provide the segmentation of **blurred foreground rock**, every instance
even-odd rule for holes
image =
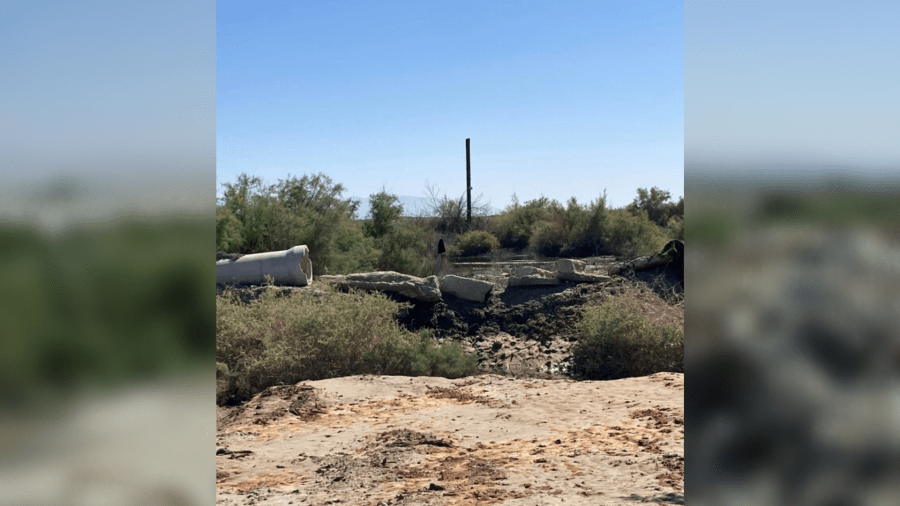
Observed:
[[[900,289],[900,245],[873,231],[818,228],[796,225],[780,225],[749,234],[722,250],[693,248],[686,260],[694,286],[686,314],[687,413],[691,434],[685,451],[692,457],[687,472],[692,504],[797,505],[830,504],[880,505],[897,504],[900,470]]]

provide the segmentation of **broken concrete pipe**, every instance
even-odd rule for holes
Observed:
[[[312,280],[313,275],[312,266],[307,246],[299,245],[287,250],[246,255],[236,260],[220,260],[216,262],[217,284],[228,285],[263,285],[266,281],[266,275],[272,276],[274,285],[293,286],[307,286]]]

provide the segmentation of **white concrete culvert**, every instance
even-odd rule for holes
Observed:
[[[310,259],[308,247],[304,245],[299,245],[287,250],[245,255],[235,260],[227,259],[217,260],[216,265],[217,284],[224,285],[261,285],[265,283],[267,275],[272,276],[274,284],[288,286],[307,286],[313,279],[312,263]]]

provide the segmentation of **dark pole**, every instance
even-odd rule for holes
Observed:
[[[467,187],[467,223],[471,225],[471,175],[470,152],[470,140],[468,137],[466,140],[466,159],[467,181],[466,185]]]

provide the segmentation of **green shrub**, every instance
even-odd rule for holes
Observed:
[[[558,256],[564,245],[565,239],[565,230],[560,227],[558,223],[554,223],[547,221],[542,221],[535,224],[529,246],[531,250],[545,257],[554,257]]]
[[[632,296],[620,296],[609,299],[599,306],[586,307],[581,321],[578,326],[580,339],[573,348],[573,371],[577,376],[587,379],[604,380],[647,375],[663,371],[684,372],[684,330],[674,325],[655,325],[641,313],[640,304]]]
[[[453,341],[446,341],[439,344],[431,336],[430,331],[426,330],[418,334],[419,340],[418,345],[411,349],[411,358],[413,374],[419,376],[444,377],[450,379],[454,379],[478,374],[477,357],[471,354],[467,354],[459,342]]]
[[[229,226],[240,231],[238,253],[252,253],[287,249],[300,244],[309,246],[311,259],[322,272],[345,273],[354,266],[366,264],[371,252],[348,246],[346,237],[358,235],[352,228],[361,226],[353,221],[359,203],[341,196],[345,189],[324,174],[306,175],[299,178],[291,176],[272,185],[265,185],[260,178],[241,174],[235,183],[226,183],[221,205],[221,226],[224,235]],[[347,260],[339,257],[351,251],[357,258]],[[229,213],[240,223],[239,227],[230,220]],[[231,240],[236,241],[234,233]]]
[[[365,236],[359,222],[348,221],[342,220],[338,225],[330,254],[330,260],[331,270],[324,266],[321,270],[323,274],[334,273],[340,274],[373,271],[377,265],[380,253],[377,247],[377,241],[370,237]],[[313,264],[314,272],[319,269]]]
[[[243,240],[241,233],[242,225],[232,211],[221,206],[216,209],[216,243],[217,251],[232,252],[236,251],[241,247]]]
[[[514,195],[512,204],[505,209],[496,219],[496,235],[503,247],[520,251],[527,248],[533,234],[535,225],[547,217],[552,202],[544,197],[526,202],[524,205],[520,205]]]
[[[436,344],[426,333],[414,334],[400,327],[394,317],[401,306],[383,295],[358,292],[343,293],[322,285],[318,294],[307,293],[290,297],[276,297],[274,289],[267,291],[258,301],[245,305],[224,297],[217,297],[216,320],[217,404],[233,404],[243,402],[269,386],[360,374],[410,375],[425,374],[452,377],[473,373],[473,358],[465,355],[457,343]]]
[[[604,237],[606,247],[612,254],[628,258],[639,256],[655,254],[668,240],[665,231],[647,218],[646,214],[642,213],[635,215],[620,209],[610,211]]]
[[[364,230],[367,236],[379,239],[386,235],[394,226],[403,213],[403,207],[399,203],[398,196],[388,193],[385,189],[380,192],[369,197],[370,209],[364,226]]]
[[[481,255],[500,248],[500,244],[497,238],[489,232],[482,230],[473,230],[457,237],[455,244],[453,246],[455,253],[462,256],[468,256]]]
[[[322,286],[321,294],[276,298],[273,290],[267,292],[258,302],[242,305],[218,296],[216,320],[217,361],[227,365],[231,376],[217,398],[220,403],[242,402],[252,395],[272,385],[358,374],[409,374],[411,370],[407,350],[415,344],[414,335],[400,328],[394,318],[399,306],[381,294],[341,293]]]
[[[560,255],[577,257],[594,256],[607,253],[604,237],[608,219],[608,210],[606,204],[606,193],[590,204],[581,209],[581,215],[578,219],[574,220],[567,244]],[[570,207],[575,203],[573,198]]]
[[[608,219],[605,194],[588,205],[580,205],[574,197],[569,199],[565,206],[554,200],[542,198],[519,205],[515,200],[497,219],[493,228],[502,246],[520,251],[527,246],[534,252],[544,256],[585,256],[598,255],[606,251],[604,234]]]
[[[674,216],[671,217],[667,226],[667,229],[670,239],[684,240],[684,219],[680,217]]]
[[[378,242],[380,254],[377,264],[379,270],[389,270],[420,277],[425,277],[433,274],[437,244],[437,236],[434,231],[412,221],[405,221],[401,220],[386,233]]]
[[[683,196],[678,203],[672,202],[670,192],[654,187],[649,190],[642,188],[637,189],[638,195],[631,204],[625,208],[634,215],[644,212],[651,221],[661,227],[665,227],[671,217],[676,216],[680,213],[683,218]]]

